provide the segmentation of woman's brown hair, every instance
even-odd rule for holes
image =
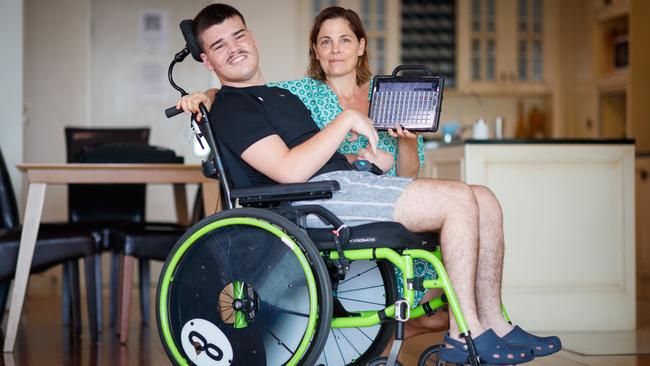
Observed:
[[[316,17],[310,33],[309,42],[310,40],[309,55],[310,63],[307,71],[307,75],[312,78],[321,81],[325,81],[325,75],[314,50],[317,40],[318,34],[323,24],[326,20],[340,18],[344,19],[348,21],[351,29],[359,41],[363,39],[366,41],[363,55],[359,57],[356,68],[356,84],[360,85],[370,80],[372,74],[369,66],[367,44],[367,37],[362,22],[357,14],[351,10],[336,6],[331,6],[321,11]]]

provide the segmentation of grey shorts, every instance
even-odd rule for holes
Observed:
[[[409,178],[376,175],[370,172],[350,171],[336,171],[319,175],[309,181],[337,180],[341,190],[333,192],[333,199],[295,202],[294,205],[314,204],[323,206],[332,212],[348,225],[352,226],[381,221],[393,221],[395,204],[400,196],[413,179]],[[327,227],[316,216],[310,215],[307,220],[307,226],[316,228],[321,227]]]

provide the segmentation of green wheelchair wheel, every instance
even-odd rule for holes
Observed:
[[[325,344],[332,316],[331,285],[326,267],[318,251],[305,232],[286,219],[270,211],[249,208],[222,211],[205,219],[190,229],[178,242],[170,253],[160,275],[156,304],[158,329],[165,351],[175,365],[213,365],[217,366],[272,365],[313,365]]]
[[[395,302],[398,297],[398,292],[393,267],[388,261],[361,260],[350,262],[350,268],[345,278],[334,285],[334,316],[344,316],[348,313],[354,313],[364,311],[373,311],[381,310]],[[380,354],[395,334],[395,321],[388,321],[369,327],[359,327],[330,329],[326,345],[316,364],[326,366],[366,366],[369,361]]]

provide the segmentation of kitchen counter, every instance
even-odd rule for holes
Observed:
[[[587,144],[585,145],[596,144],[604,145],[611,144],[634,144],[634,139],[466,139],[464,140],[455,140],[449,143],[445,143],[440,140],[425,141],[425,148],[428,147],[428,149],[435,148],[442,148],[468,144],[479,144],[483,145],[490,144],[504,145],[521,144],[530,144],[534,145],[545,144]]]
[[[427,149],[421,177],[462,180],[470,184],[486,185],[495,193],[503,208],[506,251],[503,282],[504,301],[514,322],[528,329],[555,331],[607,331],[635,329],[636,300],[635,295],[634,152],[633,140],[468,140],[455,144],[441,144],[439,148]]]

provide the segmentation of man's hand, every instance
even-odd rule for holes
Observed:
[[[365,115],[353,109],[349,109],[342,112],[337,119],[340,117],[349,124],[350,131],[353,137],[360,135],[365,136],[369,143],[372,152],[377,153],[378,134],[373,125],[373,122]]]
[[[358,158],[363,160],[367,160],[376,165],[385,173],[389,171],[392,167],[394,163],[394,159],[393,155],[381,149],[377,149],[377,153],[373,153],[370,149],[359,149],[357,154]]]
[[[177,102],[176,107],[178,109],[182,109],[186,113],[197,113],[196,121],[200,121],[202,117],[199,106],[200,104],[204,104],[204,105],[209,112],[212,103],[219,89],[208,89],[204,93],[198,92],[194,93],[184,96]]]

